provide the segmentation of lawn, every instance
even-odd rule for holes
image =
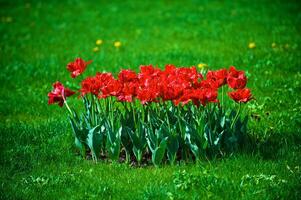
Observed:
[[[287,0],[275,1],[261,0],[251,1],[118,1],[39,1],[6,1],[0,0],[0,83],[0,199],[299,199],[301,195],[301,37],[301,4],[296,1]],[[108,71],[116,73],[123,68],[138,70],[140,64],[152,64],[162,68],[165,64],[170,63],[180,66],[191,66],[206,62],[211,70],[233,65],[240,69],[245,70],[249,79],[248,85],[256,99],[247,105],[251,115],[248,132],[252,140],[252,148],[223,158],[204,160],[199,163],[183,163],[173,166],[166,164],[158,168],[150,166],[138,168],[123,164],[103,161],[96,164],[90,160],[84,160],[78,154],[65,108],[47,105],[47,93],[52,89],[50,85],[58,79],[70,86],[74,83],[66,69],[66,64],[78,57],[94,61],[86,70],[85,75],[94,75],[96,71]],[[98,39],[104,40],[97,51],[95,43]],[[68,103],[74,107],[79,106],[75,98]],[[118,49],[113,44],[120,40],[121,45]]]

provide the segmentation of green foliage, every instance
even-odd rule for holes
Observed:
[[[113,160],[118,160],[119,158],[120,149],[121,139],[121,132],[122,128],[117,129],[117,127],[113,128],[108,124],[110,123],[106,123],[106,130],[108,134],[107,135],[107,147],[109,155],[109,157]]]
[[[130,127],[125,127],[126,130],[128,134],[133,145],[133,149],[132,149],[135,156],[137,160],[138,164],[140,164],[142,160],[143,152],[145,148],[146,144],[145,131],[142,126],[142,124],[140,124],[138,129],[137,129],[134,131],[130,129],[128,128]]]
[[[177,137],[177,135],[170,134],[169,138],[168,136],[167,145],[167,155],[168,159],[171,164],[174,164],[176,157],[177,152],[179,148],[179,143]]]
[[[86,158],[87,147],[91,152],[93,160],[97,161],[101,154],[115,161],[119,160],[121,149],[125,150],[127,163],[129,163],[132,153],[140,166],[144,155],[147,160],[148,152],[151,152],[152,162],[155,166],[159,166],[166,157],[172,165],[177,161],[182,160],[190,161],[218,157],[230,154],[239,150],[249,142],[247,139],[247,130],[248,114],[242,119],[240,110],[242,106],[241,103],[237,112],[235,109],[224,111],[223,107],[214,104],[210,104],[205,107],[202,106],[198,107],[190,103],[184,106],[175,106],[170,102],[153,103],[146,105],[141,105],[139,102],[123,103],[117,101],[113,98],[99,100],[92,95],[83,97],[84,108],[80,116],[74,111],[69,118],[75,138],[75,144]]]
[[[103,144],[103,131],[105,130],[100,130],[103,128],[99,125],[95,127],[91,129],[90,128],[87,138],[87,144],[89,147],[91,151],[93,160],[96,160],[97,162],[97,155],[99,151],[100,153],[102,142]]]
[[[149,148],[152,153],[152,161],[155,166],[157,166],[161,163],[164,156],[167,145],[167,143],[168,137],[164,137],[163,132],[163,126],[162,124],[158,131],[157,129],[154,134],[152,127],[147,129],[146,130],[146,138],[148,145]]]

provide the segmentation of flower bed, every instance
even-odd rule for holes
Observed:
[[[157,166],[166,161],[172,164],[180,160],[186,161],[203,159],[231,153],[239,149],[245,142],[248,117],[242,115],[241,109],[242,105],[253,99],[250,90],[246,88],[247,80],[245,73],[232,66],[228,69],[222,69],[205,73],[198,72],[194,66],[189,68],[166,65],[164,70],[149,65],[140,67],[139,73],[129,70],[121,70],[116,78],[110,73],[98,73],[93,77],[88,77],[82,80],[80,89],[76,92],[66,88],[59,82],[53,83],[53,91],[48,94],[49,104],[57,103],[61,107],[65,104],[69,112],[69,117],[75,138],[75,144],[81,151],[83,156],[90,151],[94,161],[107,158],[113,160],[119,160],[122,153],[126,155],[125,161],[129,162],[134,159],[140,164],[145,159],[150,158],[153,164]],[[89,63],[79,58],[67,65],[73,79],[82,74]],[[80,112],[70,108],[66,99],[77,92],[84,103],[84,109]],[[225,91],[229,89],[228,96],[234,100],[233,104],[226,104]]]

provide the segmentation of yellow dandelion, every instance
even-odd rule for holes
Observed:
[[[252,49],[256,48],[256,44],[254,42],[250,42],[248,46],[248,48]]]
[[[99,47],[94,47],[93,50],[93,52],[98,52],[99,51]]]
[[[276,48],[276,46],[277,46],[275,42],[274,41],[271,45],[272,48]]]
[[[204,63],[200,63],[199,65],[198,63],[198,68],[201,69],[207,68],[208,66],[208,65]]]
[[[121,46],[121,42],[120,41],[116,41],[115,43],[114,41],[114,45],[117,49],[118,48]]]
[[[96,40],[96,45],[100,45],[104,42],[100,39]]]

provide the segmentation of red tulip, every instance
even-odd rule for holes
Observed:
[[[151,76],[153,77],[158,76],[156,77],[160,76],[161,71],[162,72],[159,68],[155,68],[151,65],[141,65],[140,68],[140,73],[138,74],[138,78],[140,79],[144,77],[148,77]]]
[[[209,89],[204,89],[203,94],[204,92],[204,100],[202,100],[202,103],[204,107],[208,102],[217,103],[218,101],[217,99],[218,93],[216,88],[211,88]]]
[[[101,88],[101,92],[102,94],[97,97],[101,98],[105,98],[109,96],[117,96],[119,93],[121,89],[121,85],[118,80],[117,80],[113,78],[113,79],[108,80],[106,84]]]
[[[231,66],[229,70],[227,78],[227,82],[230,88],[237,89],[241,89],[245,87],[247,82],[247,79],[245,75],[244,71],[235,70],[237,69],[233,66]]]
[[[119,74],[118,75],[118,79],[120,86],[120,90],[116,96],[120,102],[121,101],[132,102],[134,97],[136,97],[137,93],[138,83],[138,79],[137,75],[134,71],[130,70],[121,70]]]
[[[209,79],[201,81],[199,85],[200,85],[200,88],[203,88],[216,89],[219,87],[218,82],[211,79]]]
[[[71,77],[74,78],[78,76],[83,73],[87,66],[87,65],[91,63],[93,61],[89,61],[85,62],[83,59],[79,58],[76,58],[74,62],[70,62],[67,66],[68,71],[72,72],[71,73]]]
[[[120,82],[115,79],[114,78],[111,73],[97,73],[95,77],[89,77],[83,80],[81,84],[82,88],[80,89],[82,97],[88,93],[90,93],[100,98],[105,98],[109,96],[116,96],[120,90]]]
[[[115,79],[111,73],[97,73],[95,78],[96,78],[98,85],[98,98],[105,98],[109,96],[116,96],[120,90],[121,86],[119,82]]]
[[[137,76],[136,72],[135,72],[129,69],[127,70],[122,69],[124,70],[121,70],[119,74],[118,73],[118,78],[121,83],[134,81],[137,80]]]
[[[246,88],[242,88],[244,89],[237,89],[236,91],[230,92],[228,94],[230,97],[231,98],[235,101],[239,103],[245,103],[251,100],[252,99],[253,99],[250,89]]]
[[[161,91],[161,86],[162,72],[159,68],[155,68],[151,65],[148,66],[140,66],[140,72],[138,75],[139,83],[137,89],[137,98],[142,102],[140,103],[145,104],[149,102],[156,102],[159,97],[160,97]]]
[[[120,102],[121,101],[132,102],[134,98],[137,94],[138,82],[136,81],[134,82],[126,82],[122,84],[121,85],[121,89],[119,93],[116,96]]]
[[[179,98],[173,101],[175,105],[177,105],[181,102],[183,106],[191,101],[197,106],[199,106],[201,103],[203,106],[207,106],[205,105],[210,102],[214,102],[214,103],[218,102],[217,97],[217,89],[215,88],[202,88],[198,89],[189,89],[185,90],[183,95]]]
[[[48,94],[48,105],[53,104],[58,102],[58,104],[61,108],[63,106],[65,101],[66,101],[66,98],[76,93],[74,92],[69,89],[64,87],[61,83],[57,81],[53,85],[54,90],[49,93]]]
[[[98,96],[100,89],[100,85],[95,77],[88,77],[84,79],[81,83],[81,87],[80,91],[82,96],[83,96],[89,93],[94,94],[96,96]]]
[[[221,70],[212,71],[208,71],[207,76],[206,74],[207,80],[211,80],[217,82],[219,88],[220,87],[227,83],[227,77],[228,73],[226,69],[219,69]]]

